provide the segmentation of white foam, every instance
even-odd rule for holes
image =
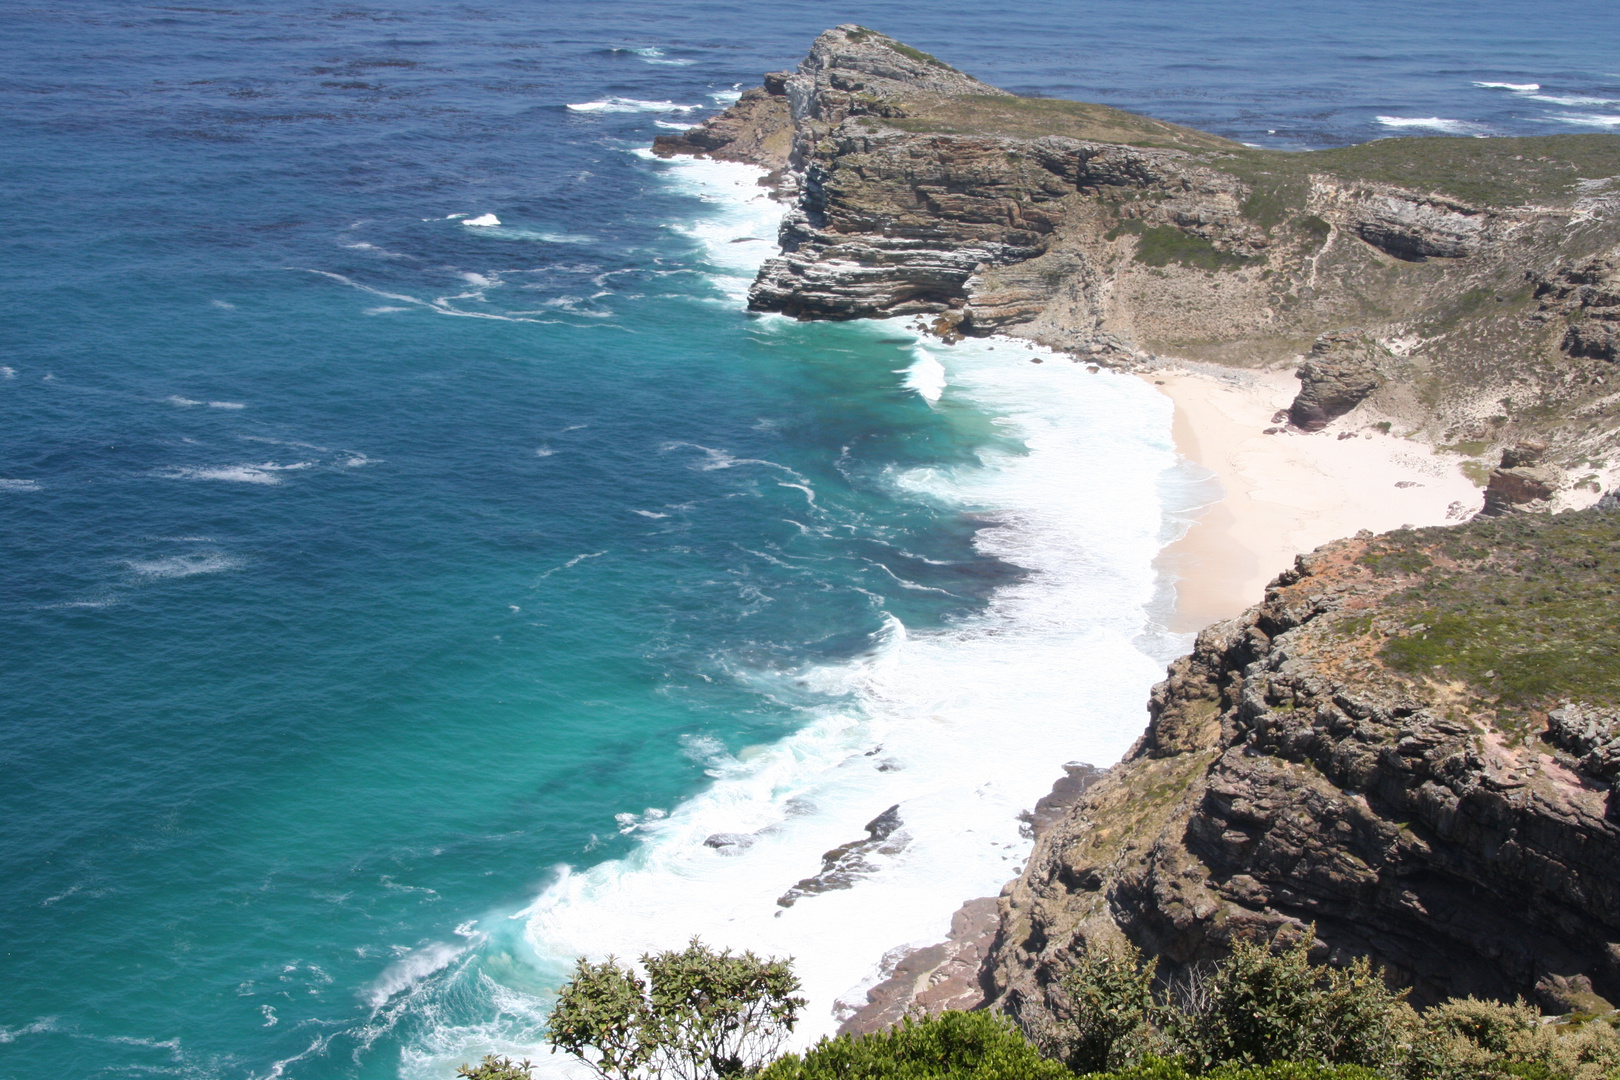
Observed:
[[[8,366],[0,366],[0,377],[7,379],[12,379],[16,377],[16,371],[12,368]]]
[[[1596,106],[1603,106],[1620,104],[1620,99],[1585,96],[1570,96],[1531,94],[1527,99],[1567,107]]]
[[[1537,91],[1541,88],[1540,83],[1515,83],[1480,81],[1474,81],[1473,86],[1481,88],[1509,90],[1516,93],[1525,94]]]
[[[661,120],[657,120],[654,125],[660,129],[679,131],[687,131],[691,129],[692,125],[687,123]]]
[[[27,479],[12,479],[0,478],[0,491],[7,492],[36,492],[42,489],[42,485],[35,481]]]
[[[486,213],[476,217],[466,218],[461,222],[464,226],[477,227],[490,227],[499,226],[501,223],[498,217],[492,213]]]
[[[246,407],[243,403],[224,401],[210,401],[206,404],[212,408],[231,410],[239,410]]]
[[[683,157],[661,161],[645,149],[637,154],[663,168],[676,189],[706,201],[708,212],[694,220],[671,227],[703,245],[713,281],[725,295],[728,305],[742,305],[761,265],[776,249],[776,239],[784,209],[759,183],[768,171],[753,165]]]
[[[1620,114],[1564,114],[1554,116],[1553,119],[1565,123],[1586,126],[1615,127],[1620,125]]]
[[[224,310],[234,310],[236,306],[234,303],[221,299],[214,299],[210,301],[211,305]]]
[[[741,90],[737,88],[739,84],[734,84],[733,90],[712,92],[708,96],[717,103],[726,106],[736,103],[741,97]]]
[[[575,104],[569,104],[565,107],[570,111],[588,113],[676,112],[686,112],[700,110],[702,105],[689,105],[677,104],[670,100],[650,101],[614,96],[602,100]]]
[[[203,574],[216,573],[236,568],[240,565],[239,561],[219,552],[198,552],[185,555],[152,560],[130,560],[125,563],[131,571],[144,578],[157,579],[183,578]]]
[[[268,485],[275,485],[283,483],[278,473],[286,471],[300,470],[313,467],[314,462],[298,462],[287,465],[271,463],[218,466],[182,466],[159,470],[155,475],[169,478],[193,480],[222,481]]]
[[[1459,120],[1436,117],[1404,117],[1379,115],[1375,118],[1379,124],[1396,129],[1409,129],[1432,130],[1447,134],[1471,134],[1478,131],[1478,126]]]
[[[915,350],[917,358],[913,364],[905,370],[904,386],[913,390],[930,403],[938,402],[947,384],[945,367],[928,350],[919,348]]]
[[[53,1017],[45,1017],[30,1023],[14,1029],[0,1026],[0,1044],[7,1044],[15,1041],[22,1036],[51,1033],[57,1031],[57,1019]]]
[[[943,368],[956,399],[989,413],[1027,448],[986,452],[979,468],[915,470],[892,477],[896,494],[992,515],[997,522],[976,539],[981,551],[1027,568],[1030,578],[998,592],[985,613],[947,630],[912,633],[891,616],[867,655],[847,663],[775,675],[737,668],[739,680],[786,698],[808,687],[849,699],[811,709],[808,726],[779,743],[734,759],[703,748],[715,784],[661,818],[623,815],[642,845],[628,857],[560,877],[527,911],[527,936],[544,969],[564,970],[574,954],[633,956],[647,949],[677,946],[695,932],[714,943],[794,956],[812,1003],[800,1040],[832,1030],[836,1001],[859,999],[889,948],[942,937],[953,909],[970,896],[994,894],[1028,855],[1016,815],[1045,793],[1066,759],[1112,762],[1142,730],[1146,692],[1163,667],[1132,644],[1145,629],[1164,514],[1156,489],[1161,474],[1175,463],[1167,402],[1135,378],[1087,374],[1083,367],[1039,352],[1046,364],[973,343],[918,346]],[[894,857],[871,857],[879,869],[852,889],[804,897],[784,911],[776,897],[820,868],[820,852],[863,835],[863,824],[898,803],[909,845]],[[716,832],[752,833],[755,843],[722,856],[702,841]],[[902,322],[872,328],[894,334]]]
[[[204,402],[187,398],[177,395],[171,395],[165,400],[174,405],[180,407],[191,407],[203,405]]]
[[[432,974],[445,968],[466,950],[466,945],[455,945],[439,942],[434,942],[410,952],[383,971],[366,992],[366,1002],[374,1008],[380,1007],[397,994],[413,987]]]

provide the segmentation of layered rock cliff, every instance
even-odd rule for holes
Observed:
[[[1420,1004],[1467,993],[1509,999],[1522,994],[1558,1011],[1620,999],[1620,799],[1614,789],[1620,747],[1620,513],[1592,510],[1347,539],[1301,557],[1249,613],[1207,629],[1152,693],[1149,729],[1125,758],[1040,839],[1026,871],[1002,898],[1000,932],[989,963],[992,998],[1016,1014],[1053,1008],[1053,985],[1088,940],[1126,937],[1159,958],[1165,976],[1224,955],[1234,939],[1289,939],[1313,926],[1320,959],[1370,956]]]
[[[1365,341],[1358,372],[1340,371],[1317,383],[1334,400],[1298,402],[1295,419],[1306,428],[1383,422],[1478,457],[1482,475],[1500,448],[1533,436],[1547,440],[1564,489],[1584,482],[1588,502],[1620,472],[1620,390],[1615,385],[1620,313],[1620,135],[1573,135],[1523,139],[1417,138],[1305,153],[1268,151],[1099,105],[1011,96],[879,33],[847,24],[822,34],[796,72],[773,74],[729,111],[686,134],[658,139],[658,153],[705,153],[771,167],[790,206],[781,231],[782,254],[766,263],[751,293],[751,307],[810,319],[922,314],[946,334],[1008,333],[1105,362],[1148,365],[1168,357],[1248,366],[1339,362],[1317,356],[1346,333]]]

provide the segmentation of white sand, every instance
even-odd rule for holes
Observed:
[[[1401,527],[1445,524],[1470,517],[1482,504],[1482,492],[1458,470],[1459,458],[1435,453],[1424,444],[1375,431],[1360,409],[1312,435],[1288,429],[1267,436],[1273,415],[1292,401],[1299,383],[1288,373],[1189,369],[1156,372],[1145,376],[1176,403],[1175,438],[1182,455],[1214,472],[1226,495],[1198,518],[1184,538],[1164,549],[1159,566],[1177,577],[1177,631],[1188,631],[1237,614],[1262,599],[1266,584],[1299,554],[1366,528],[1379,533]]]

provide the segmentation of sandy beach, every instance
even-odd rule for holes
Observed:
[[[1262,598],[1266,584],[1300,553],[1366,528],[1378,533],[1406,525],[1429,526],[1465,519],[1480,508],[1483,493],[1458,470],[1458,459],[1402,437],[1398,426],[1388,435],[1371,426],[1377,418],[1354,413],[1313,434],[1273,424],[1272,417],[1291,402],[1299,386],[1288,371],[1253,371],[1187,367],[1157,371],[1144,376],[1175,403],[1174,438],[1182,455],[1213,472],[1225,495],[1198,517],[1185,536],[1165,549],[1158,565],[1176,577],[1177,602],[1174,631],[1190,631],[1235,615]]]

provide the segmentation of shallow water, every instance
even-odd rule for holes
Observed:
[[[4,291],[0,293],[0,762],[0,897],[8,938],[0,976],[0,1076],[443,1076],[486,1049],[530,1047],[569,956],[708,940],[797,954],[823,1030],[893,945],[939,933],[959,900],[996,889],[1028,852],[1014,819],[1072,758],[1109,761],[1140,731],[1143,694],[1180,641],[1162,632],[1153,553],[1208,491],[1173,457],[1165,402],[1144,385],[1000,343],[927,344],[901,324],[809,325],[742,315],[740,299],[777,216],[743,168],[660,163],[639,152],[657,132],[707,114],[764,71],[791,65],[827,20],[868,22],[1004,87],[1108,102],[1270,146],[1320,146],[1453,123],[1472,134],[1611,129],[1620,110],[1613,21],[1594,3],[1531,19],[1507,5],[1358,5],[1301,14],[1291,6],[1073,6],[821,5],[142,6],[90,2],[0,11]],[[778,906],[775,899],[894,803],[907,840],[854,888]],[[740,855],[702,845],[717,831],[753,837]]]

